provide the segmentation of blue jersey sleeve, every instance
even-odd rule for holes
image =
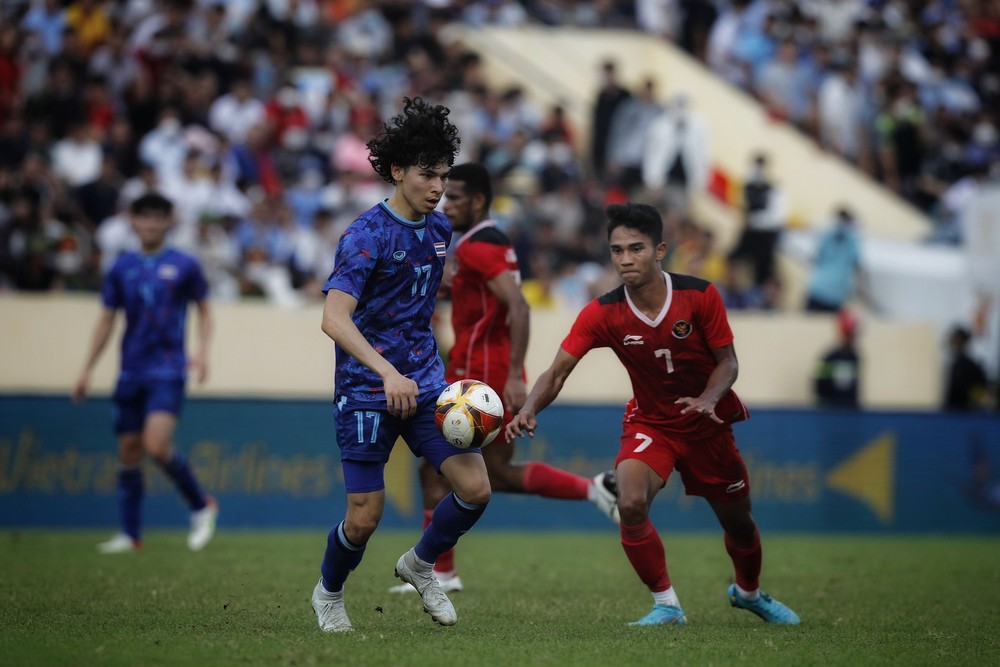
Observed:
[[[102,288],[102,301],[104,306],[109,309],[115,310],[123,307],[124,301],[124,296],[121,287],[122,262],[119,258],[105,277]]]
[[[189,300],[196,302],[202,301],[208,297],[208,284],[203,270],[200,263],[195,258],[191,258],[189,271],[188,290]]]
[[[322,291],[325,295],[330,289],[336,289],[359,299],[363,292],[365,285],[376,266],[381,252],[379,241],[372,229],[365,225],[352,225],[344,233],[339,240],[335,256],[335,266]]]

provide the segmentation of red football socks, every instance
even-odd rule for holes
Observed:
[[[735,583],[745,591],[756,591],[759,587],[759,580],[762,564],[762,549],[758,531],[755,527],[752,545],[738,545],[726,533],[724,539],[726,549],[732,560],[735,572]]]
[[[671,584],[668,574],[664,548],[663,543],[651,521],[647,519],[644,523],[633,526],[621,525],[620,529],[622,546],[635,571],[643,583],[653,592],[663,591],[669,588]]]
[[[523,484],[525,493],[548,498],[582,500],[587,499],[587,491],[590,480],[540,462],[532,462],[524,465]]]

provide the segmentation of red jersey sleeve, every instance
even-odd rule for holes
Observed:
[[[733,343],[734,337],[728,321],[727,314],[720,294],[714,285],[709,284],[704,293],[704,297],[702,301],[702,327],[707,345],[712,349],[722,348]]]
[[[512,264],[517,265],[513,249],[509,246],[471,241],[463,247],[462,259],[464,269],[478,276],[484,283],[509,270]]]
[[[563,350],[578,359],[582,358],[589,350],[599,347],[606,347],[602,334],[604,330],[601,314],[601,307],[597,300],[593,300],[579,313],[569,333],[561,344]]]

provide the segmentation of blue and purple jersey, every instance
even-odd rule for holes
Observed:
[[[324,293],[334,289],[347,293],[359,301],[352,320],[371,346],[403,375],[416,382],[421,394],[439,390],[444,384],[444,365],[439,353],[431,322],[434,313],[437,291],[442,278],[447,248],[451,241],[452,229],[448,220],[441,212],[433,211],[418,222],[401,219],[383,201],[358,217],[340,237],[335,258],[335,267],[323,288]],[[364,401],[385,401],[383,383],[380,377],[341,349],[339,344],[336,349],[336,395]]]
[[[169,248],[154,255],[145,255],[133,252],[122,255],[115,263],[105,279],[102,295],[103,306],[113,310],[121,309],[125,311],[126,325],[122,340],[120,378],[127,380],[185,378],[187,363],[184,346],[187,308],[190,302],[203,301],[207,295],[207,284],[200,265],[194,257]]]

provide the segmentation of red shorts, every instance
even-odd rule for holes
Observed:
[[[749,496],[749,475],[738,449],[731,429],[725,429],[716,435],[700,440],[680,439],[666,434],[651,425],[635,422],[624,422],[619,453],[615,462],[616,467],[624,459],[634,459],[644,462],[666,481],[674,469],[680,473],[686,494],[724,501],[735,501]]]

